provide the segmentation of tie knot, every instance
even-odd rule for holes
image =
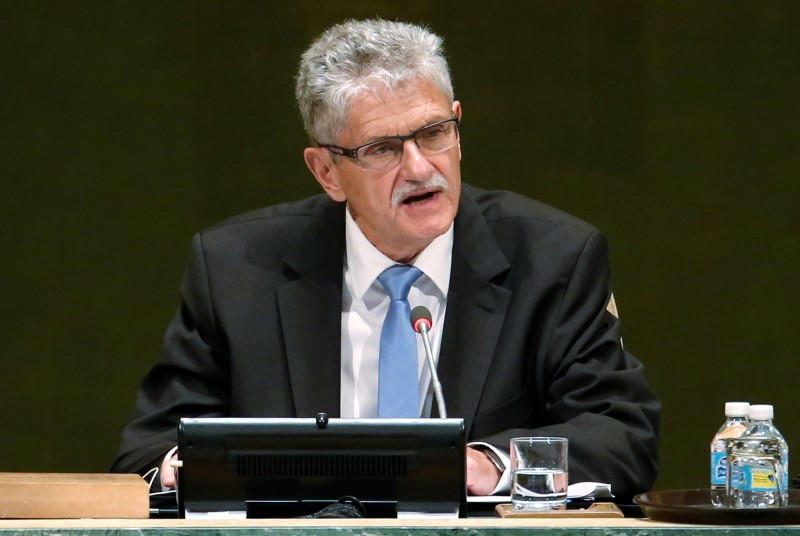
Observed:
[[[378,280],[388,293],[392,301],[403,300],[407,299],[408,293],[412,285],[422,274],[420,270],[414,266],[397,264],[390,267],[385,270],[378,276]]]

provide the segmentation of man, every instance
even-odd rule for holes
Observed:
[[[307,166],[327,194],[238,216],[196,236],[182,288],[182,306],[167,330],[162,356],[143,381],[133,422],[126,428],[115,471],[140,471],[159,462],[176,443],[176,421],[183,416],[256,416],[311,417],[321,411],[340,417],[373,417],[381,415],[383,344],[380,337],[390,301],[383,271],[396,266],[416,270],[406,301],[427,306],[433,314],[432,342],[449,416],[464,418],[468,437],[467,484],[471,494],[488,494],[508,489],[507,447],[511,436],[565,436],[570,440],[570,479],[609,482],[617,496],[630,496],[651,487],[657,471],[657,431],[660,406],[644,380],[641,364],[622,349],[610,288],[605,238],[591,226],[556,210],[512,193],[483,191],[461,184],[459,124],[463,111],[453,92],[440,38],[421,27],[372,19],[338,24],[318,39],[302,57],[296,89],[297,101],[312,145],[303,152]],[[430,380],[420,343],[411,391],[414,416],[437,415],[429,394]],[[175,485],[168,456],[162,464],[162,484]]]

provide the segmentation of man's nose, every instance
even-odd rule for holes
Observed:
[[[404,177],[410,180],[418,180],[419,176],[427,178],[430,174],[432,166],[426,155],[423,154],[419,147],[413,139],[404,140],[403,151],[400,164],[401,170],[408,176]]]

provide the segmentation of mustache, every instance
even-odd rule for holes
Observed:
[[[428,179],[423,182],[406,182],[393,191],[391,199],[392,206],[399,206],[407,196],[417,191],[431,189],[438,189],[445,191],[449,189],[449,185],[444,176],[435,171]]]

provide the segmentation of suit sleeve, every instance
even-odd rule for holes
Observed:
[[[557,304],[544,340],[528,358],[536,408],[529,408],[532,415],[524,424],[490,436],[486,441],[506,449],[510,438],[520,436],[560,436],[569,438],[569,478],[571,482],[594,481],[610,483],[616,496],[625,499],[650,488],[656,478],[660,404],[645,380],[642,363],[623,350],[619,332],[619,320],[606,309],[611,294],[609,278],[607,244],[603,235],[596,232],[590,235],[579,255]]]
[[[230,375],[226,340],[217,327],[200,234],[193,239],[192,252],[181,287],[182,304],[167,328],[160,358],[145,376],[137,396],[133,420],[124,430],[120,450],[111,471],[118,472],[143,472],[148,466],[157,465],[166,452],[177,444],[177,422],[184,416],[207,417],[225,416],[228,412],[230,396]]]

